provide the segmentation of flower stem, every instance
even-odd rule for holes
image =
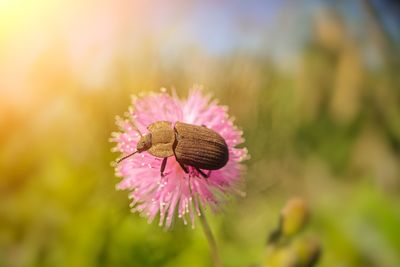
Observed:
[[[205,213],[202,209],[201,211],[200,219],[202,227],[202,228],[207,239],[210,249],[213,263],[213,267],[220,267],[222,266],[220,260],[216,242],[208,223],[206,217]]]

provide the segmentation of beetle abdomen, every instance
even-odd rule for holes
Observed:
[[[178,161],[184,164],[206,170],[216,170],[225,166],[229,158],[229,153],[227,145],[224,139],[219,134],[212,130],[202,126],[198,126],[179,122],[175,124],[176,137],[175,148],[175,155]]]

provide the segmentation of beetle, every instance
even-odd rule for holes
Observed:
[[[139,132],[141,137],[136,146],[136,151],[119,159],[117,163],[137,153],[141,153],[145,151],[158,158],[163,158],[160,171],[162,177],[164,173],[168,157],[174,156],[177,161],[185,173],[189,173],[187,166],[195,168],[204,178],[208,178],[212,170],[218,170],[225,166],[229,158],[229,154],[228,147],[223,137],[215,131],[204,126],[200,126],[181,122],[177,122],[173,125],[168,121],[158,121],[148,125],[149,134],[143,135]],[[201,170],[209,170],[207,175]]]

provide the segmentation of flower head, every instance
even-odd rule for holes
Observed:
[[[164,175],[159,174],[163,159],[156,157],[145,151],[131,156],[120,162],[115,167],[116,175],[123,178],[117,185],[117,189],[129,190],[130,194],[132,211],[138,211],[148,218],[150,224],[159,213],[159,224],[170,228],[176,212],[186,225],[189,218],[193,227],[195,215],[201,216],[201,207],[209,206],[216,211],[225,197],[231,193],[241,193],[238,189],[242,167],[240,162],[248,157],[247,149],[235,147],[243,142],[242,132],[236,128],[227,113],[227,107],[219,105],[209,96],[204,96],[199,88],[193,88],[186,100],[179,99],[174,92],[172,97],[163,90],[157,94],[151,94],[138,98],[132,98],[132,105],[124,119],[117,117],[117,124],[122,132],[114,132],[110,140],[116,144],[112,151],[121,152],[124,157],[135,151],[141,134],[148,133],[147,126],[156,121],[169,121],[174,125],[177,121],[195,125],[202,125],[217,132],[225,139],[229,153],[229,159],[226,165],[220,169],[211,171],[209,177],[205,178],[192,166],[187,166],[188,172],[187,174],[173,156],[169,157],[165,168]]]

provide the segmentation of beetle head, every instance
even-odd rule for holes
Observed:
[[[151,148],[152,144],[152,138],[151,133],[150,133],[141,137],[138,143],[137,144],[137,150],[139,153],[147,150]]]

